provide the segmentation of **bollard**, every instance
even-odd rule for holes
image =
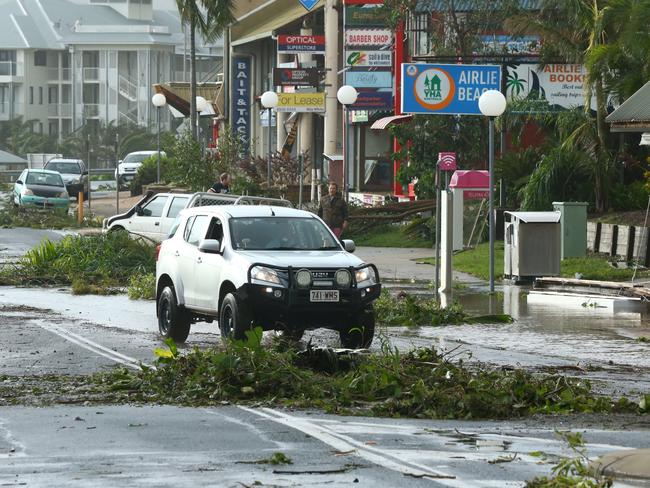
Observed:
[[[83,203],[84,205],[83,191],[82,191],[78,193],[78,224],[81,225],[83,221],[84,214],[84,210]]]

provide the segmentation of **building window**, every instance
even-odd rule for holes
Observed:
[[[50,104],[54,104],[58,103],[58,88],[56,87],[49,87],[48,92],[48,103]]]
[[[34,89],[33,87],[29,87],[29,104],[33,104],[34,102]]]
[[[42,50],[39,50],[34,52],[34,66],[46,66],[47,64],[47,52]]]
[[[44,130],[44,126],[42,122],[39,122],[38,125],[39,130],[37,131],[41,134],[43,134]]]
[[[39,104],[42,105],[43,103],[43,87],[39,87]]]
[[[393,165],[390,158],[391,152],[391,137],[384,131],[371,130],[368,125],[360,127],[360,151],[361,155],[360,176],[360,186],[362,190],[388,190],[392,187],[393,173]]]

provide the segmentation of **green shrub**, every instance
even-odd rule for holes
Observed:
[[[142,194],[142,189],[144,185],[148,185],[157,181],[158,155],[153,155],[143,161],[130,185],[131,195],[137,195]],[[160,155],[160,164],[161,182],[167,182],[167,179],[170,172],[171,161],[167,156]]]
[[[130,299],[139,299],[154,300],[156,297],[156,288],[155,273],[137,273],[129,278],[129,285],[127,289],[127,292]]]

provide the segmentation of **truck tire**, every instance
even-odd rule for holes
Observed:
[[[342,347],[352,349],[365,348],[369,348],[373,340],[375,328],[375,318],[373,309],[370,307],[359,312],[351,323],[339,330],[340,340]]]
[[[185,342],[189,334],[190,328],[190,317],[184,307],[178,305],[174,290],[171,286],[166,286],[158,297],[157,305],[159,330],[162,336],[166,338],[170,338],[179,343]]]
[[[246,310],[232,293],[228,293],[224,298],[220,306],[219,323],[221,334],[224,339],[231,338],[238,340],[245,340],[247,331],[251,330],[252,321],[252,317],[248,310]]]

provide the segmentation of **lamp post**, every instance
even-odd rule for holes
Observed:
[[[480,111],[483,115],[488,117],[489,123],[489,227],[489,281],[490,293],[494,292],[494,251],[495,229],[494,202],[494,134],[494,118],[500,116],[505,111],[506,105],[506,100],[503,94],[497,90],[488,90],[481,95],[478,102]]]
[[[271,173],[272,151],[272,126],[271,121],[273,108],[277,107],[278,103],[278,95],[273,91],[267,91],[262,94],[261,99],[262,106],[268,110],[268,149],[267,174],[267,187],[271,188]]]
[[[157,178],[156,182],[161,182],[160,159],[160,134],[161,130],[160,115],[160,109],[166,105],[166,98],[164,94],[160,93],[157,93],[152,96],[152,104],[156,107],[157,119]]]
[[[208,103],[205,98],[201,96],[197,96],[195,100],[196,100],[196,110],[197,114],[196,133],[197,141],[200,144],[201,137],[200,132],[200,115],[206,108]],[[201,152],[203,155],[202,145],[201,147]]]
[[[345,85],[339,88],[337,92],[337,100],[343,105],[345,118],[344,127],[344,153],[343,176],[343,188],[345,200],[348,201],[348,187],[349,147],[348,141],[349,125],[349,106],[355,103],[358,96],[358,92],[353,86]]]

